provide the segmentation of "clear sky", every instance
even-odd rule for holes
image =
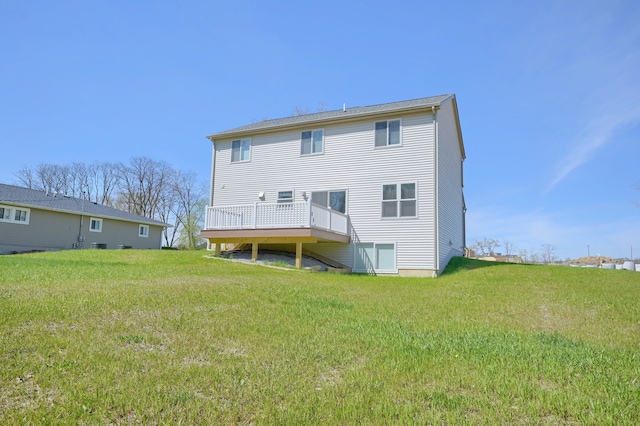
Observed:
[[[206,135],[267,118],[289,117],[297,106],[314,113],[322,104],[328,109],[376,104],[449,93],[457,95],[466,154],[465,175],[468,244],[483,238],[508,239],[518,248],[537,253],[543,244],[553,244],[560,258],[599,254],[617,257],[640,256],[640,207],[640,190],[633,186],[640,182],[640,2],[635,0],[449,1],[248,1],[0,0],[0,183],[16,183],[14,175],[23,165],[101,161],[126,162],[133,156],[146,156],[198,174],[203,182],[209,180],[211,147]]]

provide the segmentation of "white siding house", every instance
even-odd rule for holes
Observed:
[[[443,271],[451,257],[464,255],[465,233],[462,163],[465,157],[455,95],[444,95],[372,106],[350,108],[260,122],[207,136],[213,143],[211,196],[202,236],[216,246],[218,253],[222,244],[252,244],[255,256],[259,245],[295,249],[299,260],[302,250],[318,255],[350,268],[355,272],[425,276],[436,276]]]

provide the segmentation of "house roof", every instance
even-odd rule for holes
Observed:
[[[231,137],[259,132],[277,130],[286,127],[292,127],[300,125],[306,125],[331,121],[337,121],[350,120],[387,113],[403,112],[422,109],[439,108],[441,104],[450,99],[456,96],[452,94],[442,95],[415,99],[369,106],[348,108],[289,117],[262,121],[224,131],[206,136],[211,140]]]
[[[171,226],[163,222],[127,212],[93,202],[63,195],[57,194],[10,185],[0,184],[0,203],[30,208],[94,216],[99,217],[146,224],[158,226]]]

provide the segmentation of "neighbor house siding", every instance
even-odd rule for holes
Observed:
[[[302,201],[302,191],[347,190],[347,212],[350,218],[352,244],[315,244],[304,248],[348,265],[353,265],[354,244],[360,242],[396,242],[397,269],[436,269],[433,235],[435,231],[434,174],[434,125],[432,113],[393,115],[343,124],[321,126],[315,125],[299,129],[252,136],[251,162],[231,163],[231,139],[215,141],[215,174],[213,184],[213,206],[243,204],[258,202],[258,193],[265,192],[265,202],[275,202],[279,190],[294,190],[294,201]],[[418,218],[381,219],[382,184],[417,183],[418,205]],[[374,123],[380,119],[402,119],[402,146],[374,148]],[[324,153],[320,155],[300,156],[301,131],[324,128]]]
[[[80,231],[81,215],[54,211],[41,210],[30,206],[30,217],[28,225],[0,222],[0,252],[4,253],[16,251],[18,252],[32,250],[60,250],[74,248],[74,244],[78,242],[78,236]],[[82,220],[82,235],[86,238],[81,244],[86,248],[91,248],[92,242],[107,244],[107,248],[115,248],[119,245],[127,245],[137,249],[159,249],[161,245],[161,233],[162,227],[150,225],[148,238],[138,237],[139,223],[119,221],[113,219],[103,218],[102,227],[102,232],[89,232],[89,224],[90,216],[85,216]]]
[[[441,109],[438,114],[438,149],[439,153],[438,164],[438,230],[439,260],[438,271],[442,271],[453,256],[462,256],[464,252],[464,234],[462,164],[463,159],[462,144],[456,123],[453,101],[449,101],[442,104]]]

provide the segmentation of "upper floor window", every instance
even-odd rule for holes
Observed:
[[[18,208],[6,206],[0,206],[0,221],[5,222],[25,224],[29,224],[30,213],[30,209],[24,208]]]
[[[381,209],[383,218],[398,217],[417,217],[417,198],[416,183],[402,183],[400,184],[391,184],[383,185],[382,198],[382,207]]]
[[[139,237],[148,237],[149,233],[149,226],[147,225],[141,225],[143,224],[139,225]]]
[[[94,218],[90,218],[90,223],[89,230],[92,232],[101,232],[102,230],[102,219]]]
[[[401,145],[401,122],[400,118],[395,120],[380,121],[375,123],[375,147],[380,147],[397,145]]]
[[[323,129],[308,131],[303,131],[301,134],[301,155],[319,154],[323,153]]]
[[[231,162],[246,162],[251,160],[251,139],[241,139],[232,141],[232,149]]]

